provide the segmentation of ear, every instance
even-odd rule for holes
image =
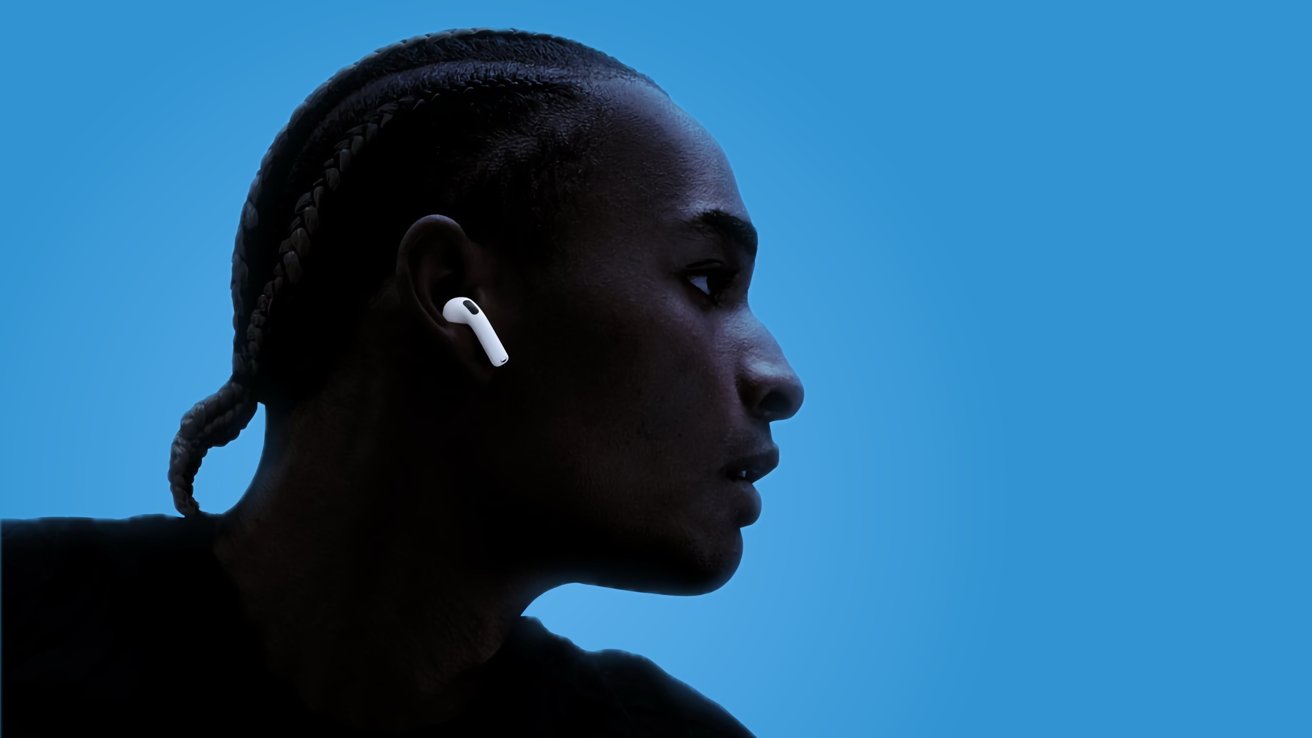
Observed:
[[[487,265],[487,253],[468,238],[462,227],[450,217],[432,213],[415,221],[402,237],[397,250],[396,283],[403,310],[411,314],[422,327],[422,333],[433,340],[437,353],[445,355],[459,366],[464,373],[481,381],[489,377],[493,368],[469,325],[449,323],[442,315],[442,308],[452,297],[465,296],[484,306]]]

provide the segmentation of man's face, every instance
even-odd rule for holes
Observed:
[[[742,238],[731,238],[733,220],[750,221],[724,153],[704,129],[660,93],[641,83],[613,82],[602,86],[611,113],[594,134],[598,140],[593,174],[577,202],[557,261],[544,273],[526,274],[514,316],[493,316],[511,357],[505,383],[491,414],[508,458],[492,472],[514,494],[517,509],[531,515],[540,554],[575,580],[628,589],[684,594],[714,591],[731,577],[743,555],[740,528],[757,520],[761,500],[748,482],[730,480],[725,467],[737,459],[773,449],[769,422],[792,416],[802,404],[803,388],[770,333],[750,311],[746,297],[755,262]]]

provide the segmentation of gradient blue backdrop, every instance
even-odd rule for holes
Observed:
[[[725,148],[763,240],[751,303],[784,348],[808,392],[800,414],[775,426],[783,466],[760,484],[765,504],[736,577],[716,593],[686,599],[572,586],[547,594],[528,611],[585,648],[621,647],[645,655],[725,706],[759,735],[1022,736],[1311,736],[1309,358],[1312,265],[1308,15],[1292,3],[951,3],[766,5],[489,2],[116,4],[5,4],[2,21],[3,360],[0,364],[0,517],[173,513],[166,481],[167,452],[182,413],[228,378],[231,346],[230,258],[240,206],[265,150],[298,103],[333,72],[379,47],[412,35],[457,26],[515,27],[561,34],[600,48],[658,80]],[[203,508],[221,512],[238,498],[255,469],[263,435],[263,410],[238,440],[207,455],[196,490]]]

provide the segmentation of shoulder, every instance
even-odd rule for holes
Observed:
[[[74,719],[73,711],[108,718],[146,694],[160,695],[162,678],[179,682],[192,676],[181,668],[192,661],[183,655],[196,653],[194,628],[204,629],[216,582],[206,567],[212,520],[192,520],[163,515],[145,515],[122,519],[59,517],[0,520],[0,626],[3,630],[3,676],[5,704],[23,707],[5,710],[5,730],[25,724],[24,720]],[[80,710],[69,711],[66,705],[80,705]]]
[[[0,520],[0,563],[6,612],[52,611],[82,611],[124,600],[135,586],[154,586],[174,574],[189,574],[209,556],[215,518],[191,520],[162,515],[143,515],[122,519],[104,519],[84,517],[57,517]]]
[[[668,673],[649,658],[620,649],[586,650],[580,648],[571,641],[548,631],[535,618],[528,618],[558,650],[569,653],[576,664],[575,673],[587,675],[604,689],[626,714],[637,735],[706,737],[719,736],[750,738],[753,734],[724,708],[688,684]]]
[[[56,517],[0,520],[0,585],[3,589],[3,623],[7,656],[5,660],[7,676],[15,663],[58,648],[58,643],[81,643],[81,653],[90,658],[110,644],[112,634],[105,632],[106,619],[139,593],[156,558],[148,553],[163,521],[142,517],[119,520],[78,517]]]
[[[160,514],[149,514],[120,519],[81,517],[52,517],[0,520],[0,542],[5,570],[21,574],[29,573],[47,577],[80,573],[85,567],[98,564],[104,568],[131,566],[130,562],[149,559],[152,554],[170,554],[208,551],[218,519],[214,514],[192,519]]]

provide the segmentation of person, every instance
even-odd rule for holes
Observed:
[[[185,413],[172,447],[168,477],[178,517],[148,514],[120,520],[53,518],[4,521],[4,734],[58,735],[89,730],[192,735],[752,735],[722,707],[644,657],[616,649],[585,651],[522,613],[543,592],[570,582],[656,593],[695,595],[717,590],[735,573],[743,553],[741,528],[757,521],[761,501],[752,483],[779,463],[770,424],[799,412],[804,387],[747,300],[758,241],[726,157],[714,139],[651,79],[598,50],[561,37],[512,29],[459,29],[409,38],[342,69],[305,99],[265,155],[240,215],[232,271],[235,337],[232,374],[224,386]],[[265,442],[254,478],[238,503],[221,515],[201,511],[192,486],[206,449],[231,442],[251,419],[259,402],[266,406]],[[443,306],[457,296],[481,307],[510,358],[495,366],[469,326],[444,319]]]

